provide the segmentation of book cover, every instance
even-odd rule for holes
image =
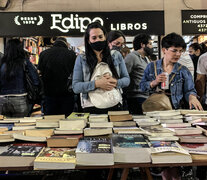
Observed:
[[[122,148],[149,148],[149,146],[146,140],[143,135],[136,134],[132,135],[134,134],[113,134],[112,136],[113,146],[117,148],[117,147]]]
[[[194,144],[190,143],[183,143],[179,144],[185,149],[189,151],[188,152],[191,154],[206,154],[207,156],[207,144],[203,143],[192,143]]]
[[[33,166],[34,160],[43,147],[44,145],[28,143],[27,144],[21,143],[17,144],[13,144],[3,151],[0,155],[0,167],[28,167]]]
[[[36,157],[43,147],[43,145],[39,146],[38,144],[28,144],[24,145],[20,144],[19,145],[15,144],[13,145],[12,145],[5,151],[0,154],[0,156],[10,156],[27,157]]]
[[[112,146],[112,142],[110,138],[104,137],[84,137],[84,139],[80,139],[76,150],[76,153],[113,153]]]
[[[65,148],[54,148],[46,147],[42,149],[42,150],[35,159],[34,162],[34,169],[73,169],[75,168],[76,160],[75,149]]]
[[[187,151],[183,148],[182,147],[180,144],[175,141],[168,142],[164,141],[151,141],[150,143],[151,153],[156,153],[171,152],[175,152],[183,154],[187,154],[187,155],[189,154],[188,151]]]
[[[191,123],[173,123],[169,124],[160,124],[165,128],[180,128],[191,127]]]
[[[66,118],[68,119],[79,120],[83,119],[84,120],[88,120],[90,113],[83,113],[73,112]]]
[[[79,141],[76,151],[77,163],[79,165],[89,165],[94,166],[113,165],[114,163],[114,156],[111,139],[108,137],[85,137]]]
[[[145,139],[143,135],[137,134],[113,134],[112,137],[114,153],[114,160],[115,162],[126,163],[146,163],[151,162],[149,146],[146,139]]]
[[[197,135],[195,134],[199,135],[197,134],[202,134],[202,130],[199,128],[191,127],[187,127],[185,128],[168,128],[172,131],[175,132],[175,135]]]
[[[156,125],[154,126],[148,126],[140,128],[146,131],[150,134],[154,136],[159,136],[157,135],[164,136],[171,136],[175,134],[175,132],[173,132],[170,130],[166,128],[164,128],[160,125]]]

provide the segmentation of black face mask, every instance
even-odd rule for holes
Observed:
[[[122,48],[121,46],[112,46],[112,50],[116,50],[120,52],[121,52]]]
[[[153,53],[153,48],[145,47],[144,50],[146,54],[146,56],[151,56]]]
[[[93,43],[90,43],[90,44],[92,48],[93,49],[97,51],[100,51],[104,49],[106,45],[106,40],[104,41],[97,41]]]

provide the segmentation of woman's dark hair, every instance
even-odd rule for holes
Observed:
[[[26,57],[25,52],[23,48],[23,46],[19,39],[9,39],[6,45],[5,53],[1,60],[0,65],[1,67],[5,62],[6,68],[6,70],[5,77],[8,81],[9,80],[15,75],[15,73],[19,66],[22,66],[24,61]]]
[[[202,53],[201,54],[205,53],[206,51],[207,53],[207,48],[206,43],[202,42],[204,43],[201,43],[200,45],[202,48]]]
[[[120,37],[123,37],[125,43],[126,40],[124,35],[121,31],[115,30],[117,31],[110,31],[107,36],[107,42],[111,43],[113,41]]]
[[[136,52],[137,50],[141,49],[141,44],[143,44],[147,45],[149,42],[150,39],[151,41],[151,37],[148,35],[144,33],[143,33],[136,35],[134,38],[133,43],[133,47]]]
[[[174,46],[175,47],[183,47],[181,48],[186,49],[186,44],[184,40],[180,35],[173,32],[174,33],[171,33],[165,36],[162,40],[161,45],[162,43],[162,48],[166,48],[167,49]]]
[[[190,47],[195,50],[195,51],[200,50],[200,55],[203,54],[203,50],[202,46],[198,43],[194,43],[189,46]]]
[[[90,30],[92,29],[96,29],[98,28],[102,30],[106,38],[106,34],[107,34],[105,29],[101,24],[97,22],[92,22],[94,23],[89,24],[86,29],[84,38],[85,44],[85,49],[86,61],[89,67],[91,75],[92,75],[93,72],[95,67],[97,64],[98,60],[95,53],[94,52],[90,44],[89,45]],[[112,56],[111,58],[110,50],[107,43],[106,43],[105,47],[102,51],[102,62],[104,62],[108,64],[110,69],[111,70],[114,77],[118,79],[119,78],[117,72],[113,63]]]

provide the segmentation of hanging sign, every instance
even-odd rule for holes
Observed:
[[[207,34],[207,10],[182,10],[182,34],[185,35],[202,34]]]
[[[108,32],[112,30],[121,30],[124,34],[129,36],[133,36],[139,33],[146,33],[152,35],[164,35],[164,11],[139,11],[137,12],[133,11],[131,12],[0,12],[0,36],[39,36],[81,36],[83,35],[88,24],[92,22],[98,21],[105,27]]]

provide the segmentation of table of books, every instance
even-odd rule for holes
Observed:
[[[120,180],[126,180],[128,176],[129,170],[131,168],[142,168],[143,172],[145,173],[143,177],[144,178],[148,180],[152,180],[153,179],[150,173],[149,168],[154,167],[171,167],[190,166],[207,166],[207,155],[200,155],[196,156],[195,154],[195,158],[199,160],[193,160],[193,162],[191,163],[169,163],[161,164],[143,163],[115,163],[114,165],[108,166],[76,166],[75,170],[76,168],[77,170],[92,169],[110,169],[109,172],[107,179],[107,180],[111,180],[113,175],[114,169],[118,168],[121,169],[122,169],[122,175]],[[33,170],[33,166],[28,166],[30,167],[0,167],[0,171],[7,171],[7,173],[10,171],[29,171]]]
[[[34,171],[44,171],[43,163],[52,163],[47,161],[41,163],[40,158],[45,158],[41,155],[41,149],[46,151],[47,148],[57,148],[60,152],[61,147],[70,147],[66,152],[71,152],[67,157],[71,156],[70,158],[74,157],[73,163],[69,162],[66,163],[73,165],[73,168],[64,167],[64,163],[60,162],[62,166],[59,164],[55,167],[48,167],[51,171],[55,170],[72,169],[82,170],[93,169],[109,169],[108,180],[113,179],[113,173],[115,169],[122,169],[122,173],[121,180],[127,179],[130,168],[140,168],[142,172],[146,175],[146,179],[152,180],[152,177],[149,168],[156,167],[169,167],[192,166],[207,166],[207,155],[192,155],[185,151],[193,152],[191,151],[204,152],[203,148],[199,149],[194,145],[194,147],[185,147],[187,150],[183,150],[181,146],[175,141],[179,141],[188,145],[189,137],[186,142],[182,139],[182,135],[188,135],[194,131],[194,141],[189,143],[198,143],[198,137],[200,140],[199,148],[202,145],[207,154],[207,144],[206,130],[192,126],[192,122],[183,123],[183,112],[179,111],[160,112],[156,112],[143,116],[130,115],[129,112],[122,112],[127,114],[120,115],[120,110],[118,115],[107,114],[102,117],[95,115],[90,115],[87,113],[72,113],[73,117],[64,119],[64,116],[45,116],[38,119],[29,118],[15,119],[2,118],[1,123],[12,123],[12,130],[8,131],[1,129],[2,133],[6,132],[2,137],[1,142],[25,141],[47,142],[47,147],[33,146],[38,155],[34,157],[36,161],[36,167],[26,165],[22,166],[14,166],[15,162],[11,160],[10,161],[2,160],[6,166],[0,165],[0,171]],[[183,154],[177,157],[178,161],[174,161],[174,156],[164,161],[160,160],[157,154],[163,154],[163,151],[166,157],[176,154]],[[196,120],[203,121],[207,118],[207,111],[195,116]],[[17,144],[12,146],[14,150],[9,152],[13,152],[21,146]],[[192,114],[185,117],[193,120]],[[57,139],[61,146],[56,145]],[[13,131],[19,131],[12,134],[8,134]],[[30,147],[28,153],[32,149],[29,145],[24,145]],[[87,119],[80,119],[86,116],[87,114]],[[110,137],[105,137],[104,135],[110,135]],[[43,133],[43,137],[38,135]],[[99,156],[99,154],[104,154],[104,156]],[[4,160],[5,155],[1,156]],[[151,153],[148,152],[150,147]],[[171,152],[171,155],[166,154]],[[90,158],[93,154],[93,159]],[[75,155],[71,153],[74,151]],[[166,129],[171,128],[172,130]]]

